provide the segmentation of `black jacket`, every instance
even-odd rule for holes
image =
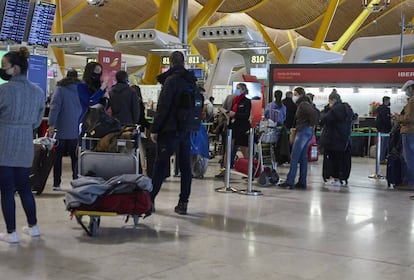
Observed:
[[[193,73],[188,71],[182,65],[178,65],[171,68],[167,71],[159,75],[156,79],[163,85],[158,99],[156,111],[151,129],[151,133],[164,134],[162,133],[177,131],[177,121],[176,117],[177,113],[177,97],[184,89],[195,85],[196,79]]]
[[[350,139],[352,127],[352,122],[354,117],[354,113],[352,109],[349,104],[345,103],[341,103],[337,102],[331,107],[326,107],[321,113],[320,124],[322,128],[322,132],[320,142],[321,146],[326,149],[334,151],[345,151],[350,143]]]
[[[139,99],[136,92],[131,89],[128,84],[124,83],[118,83],[112,87],[109,93],[110,98],[109,101],[109,105],[112,111],[112,116],[120,121],[122,125],[129,124],[138,124],[140,120],[140,110]]]
[[[390,107],[384,104],[381,104],[377,109],[376,126],[377,130],[382,133],[388,133],[390,132],[392,127],[391,120],[391,114]]]
[[[242,132],[247,131],[249,130],[251,125],[250,122],[251,104],[251,100],[247,98],[244,96],[240,101],[238,104],[236,113],[233,119],[230,124],[230,127],[234,130],[232,131]]]
[[[295,127],[295,116],[297,108],[297,105],[293,102],[292,98],[286,98],[282,100],[282,102],[286,107],[286,119],[284,123],[284,124],[288,130],[289,129],[293,127]]]

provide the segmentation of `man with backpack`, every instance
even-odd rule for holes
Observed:
[[[180,51],[175,51],[170,56],[170,69],[156,78],[162,85],[162,87],[157,104],[157,108],[151,128],[151,139],[156,145],[157,151],[152,182],[153,188],[151,195],[153,203],[160,189],[168,169],[170,157],[178,148],[179,152],[179,167],[181,174],[181,186],[178,204],[174,210],[178,214],[183,215],[187,214],[187,205],[191,190],[192,177],[190,153],[190,131],[198,130],[201,122],[203,99],[197,89],[195,75],[184,68],[184,56]],[[154,204],[151,212],[155,211]]]

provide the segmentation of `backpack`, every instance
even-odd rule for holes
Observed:
[[[89,107],[88,110],[83,119],[83,124],[87,137],[100,138],[112,132],[117,132],[121,131],[121,125],[119,121],[106,113],[102,107],[97,108],[93,108]]]
[[[183,131],[198,131],[200,127],[202,119],[203,108],[204,100],[203,96],[195,85],[191,85],[183,90],[177,97],[177,126],[178,130]]]

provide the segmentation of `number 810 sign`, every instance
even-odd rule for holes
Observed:
[[[267,60],[267,55],[252,55],[250,59],[250,63],[253,64],[266,64]]]

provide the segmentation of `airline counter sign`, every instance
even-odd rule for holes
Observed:
[[[341,68],[340,64],[337,68],[331,67],[325,68],[316,66],[313,68],[298,68],[294,67],[290,68],[273,68],[272,77],[274,83],[281,84],[319,83],[354,84],[401,84],[410,79],[414,79],[414,68],[412,64],[410,67],[388,67],[384,68],[378,67],[373,63],[374,67],[369,68],[364,65],[364,67],[349,67]]]

